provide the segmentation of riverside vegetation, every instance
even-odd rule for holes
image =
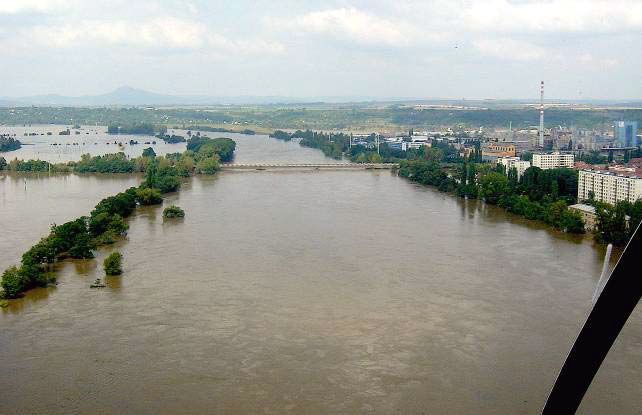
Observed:
[[[570,233],[584,233],[584,223],[579,213],[568,209],[569,205],[576,203],[578,174],[576,170],[563,168],[542,170],[536,167],[529,167],[519,179],[515,168],[505,173],[502,165],[479,164],[464,158],[461,163],[446,165],[439,163],[439,153],[427,148],[424,154],[428,159],[401,160],[399,174],[415,182],[435,186],[440,190],[468,198],[479,198],[490,204],[498,205],[509,212],[523,216],[528,219],[542,221],[559,230]],[[591,200],[581,201],[596,206],[596,225],[594,231],[598,243],[612,243],[616,245],[624,245],[629,239],[642,219],[642,201],[631,202],[620,202],[615,206]]]
[[[327,156],[338,159],[345,155],[354,163],[374,163],[387,162],[400,163],[400,176],[422,184],[435,186],[442,191],[468,198],[479,198],[490,204],[497,205],[512,213],[534,220],[541,221],[559,230],[570,233],[585,233],[584,224],[580,214],[567,208],[576,202],[578,175],[576,170],[563,168],[544,170],[531,166],[519,179],[515,169],[506,172],[503,166],[495,166],[483,162],[479,140],[468,157],[461,157],[456,149],[445,141],[433,141],[432,146],[404,151],[394,149],[382,143],[378,153],[374,147],[374,133],[363,140],[369,145],[350,145],[351,135],[340,133],[328,133],[298,130],[293,133],[277,130],[270,137],[287,141],[300,137],[300,145],[320,149]],[[620,202],[615,206],[590,200],[584,202],[596,206],[596,226],[594,231],[597,242],[621,245],[626,243],[642,219],[642,200],[634,203]]]
[[[162,194],[178,190],[181,183],[180,177],[187,177],[195,173],[212,174],[219,169],[219,160],[229,160],[233,156],[235,141],[224,138],[211,139],[201,136],[196,141],[188,143],[188,150],[181,154],[170,154],[165,157],[141,157],[131,160],[127,159],[123,153],[92,157],[85,154],[79,162],[65,165],[64,171],[73,171],[79,173],[97,172],[110,173],[129,173],[137,171],[145,172],[145,178],[141,185],[101,200],[90,214],[59,225],[53,223],[50,233],[22,255],[20,265],[11,267],[4,271],[0,285],[2,289],[1,296],[5,298],[17,298],[28,289],[45,286],[55,281],[54,263],[65,258],[82,259],[94,258],[93,250],[112,243],[126,235],[128,228],[125,219],[133,213],[137,206],[154,205],[162,203]],[[28,165],[37,169],[23,170],[16,171],[58,171],[57,166],[44,162],[12,162],[16,166]]]

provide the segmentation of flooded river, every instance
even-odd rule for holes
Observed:
[[[94,414],[261,413],[271,414],[436,413],[537,414],[587,311],[599,275],[603,253],[588,238],[567,236],[505,213],[500,209],[451,197],[433,189],[417,186],[386,171],[256,172],[225,172],[215,176],[188,179],[180,193],[171,195],[164,204],[177,204],[187,211],[184,220],[162,221],[162,207],[141,208],[130,220],[129,238],[115,247],[124,254],[124,276],[107,279],[107,289],[91,290],[88,284],[103,273],[100,264],[112,248],[99,251],[96,260],[60,263],[59,286],[35,290],[0,312],[0,413]],[[17,262],[22,251],[44,235],[50,222],[68,220],[85,213],[101,198],[137,183],[136,176],[29,176],[0,176],[1,267]],[[642,413],[642,312],[638,306],[603,365],[582,406],[581,413]],[[319,152],[259,136],[238,136],[237,162],[323,161]]]

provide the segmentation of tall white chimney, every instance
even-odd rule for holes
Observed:
[[[540,102],[540,114],[539,137],[539,147],[542,148],[544,147],[544,81],[541,81]]]

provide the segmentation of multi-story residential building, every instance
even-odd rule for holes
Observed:
[[[639,173],[622,174],[618,174],[604,170],[580,170],[578,180],[578,201],[587,200],[593,195],[594,199],[600,201],[615,205],[618,201],[625,201],[634,202],[638,199],[642,198],[642,178]]]
[[[631,121],[617,121],[614,128],[614,133],[615,145],[618,147],[633,147],[638,145],[637,135],[637,129],[638,125],[637,122]]]
[[[521,178],[527,168],[531,167],[531,162],[522,160],[518,157],[502,157],[497,159],[497,163],[502,164],[505,168],[507,174],[510,169],[515,168],[517,171],[518,178]]]
[[[565,168],[572,168],[574,164],[574,154],[567,154],[556,152],[553,153],[543,153],[533,154],[532,162],[532,166],[542,169]]]

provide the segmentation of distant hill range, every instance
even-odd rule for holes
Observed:
[[[235,105],[304,104],[311,105],[318,104],[365,103],[404,104],[420,104],[442,106],[455,106],[477,108],[492,108],[511,107],[537,104],[538,100],[528,100],[458,99],[430,99],[394,97],[383,98],[359,96],[300,98],[277,96],[249,96],[217,97],[201,95],[169,95],[155,93],[127,86],[123,86],[111,92],[97,95],[67,96],[52,94],[21,97],[0,97],[0,107],[37,106],[67,106],[72,107],[95,106],[194,106]],[[561,104],[578,105],[642,107],[642,100],[546,100],[547,105]]]
[[[305,102],[308,100],[275,96],[250,96],[228,97],[216,97],[196,95],[186,96],[160,94],[125,86],[105,94],[76,96],[76,97],[59,95],[55,94],[39,95],[24,97],[0,97],[0,106],[18,106],[31,105],[54,106],[170,106],[174,105],[187,106],[210,105],[241,104],[264,104]]]

